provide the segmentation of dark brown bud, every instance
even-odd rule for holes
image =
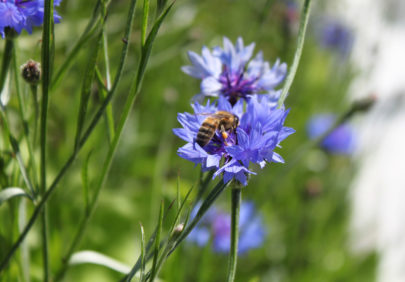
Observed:
[[[39,82],[41,78],[41,72],[40,63],[36,62],[30,59],[27,63],[21,66],[21,74],[25,81],[32,85],[37,85]]]

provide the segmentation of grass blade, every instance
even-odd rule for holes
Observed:
[[[144,281],[145,267],[145,261],[146,263],[145,257],[146,253],[145,246],[145,238],[144,229],[141,223],[140,222],[141,236],[141,257],[140,255],[141,261],[140,278],[140,280],[141,282]]]
[[[13,49],[14,47],[14,43],[12,39],[6,39],[5,42],[5,47],[3,53],[2,64],[0,72],[0,93],[1,93],[6,82],[7,75],[11,61]]]
[[[160,239],[162,230],[164,210],[164,205],[163,200],[160,207],[160,213],[159,217],[158,226],[157,232],[155,240],[155,246],[153,259],[152,266],[151,274],[150,279],[149,281],[153,282],[158,272],[158,269],[157,264],[159,255],[160,247]]]
[[[149,0],[144,0],[143,11],[142,25],[141,38],[142,46],[144,46],[146,37],[147,29],[148,25],[149,9]]]
[[[9,138],[10,142],[17,160],[19,167],[25,183],[30,191],[33,197],[34,199],[35,197],[35,193],[34,188],[30,179],[28,175],[27,169],[25,167],[20,151],[18,143],[12,135],[10,133]]]
[[[101,31],[99,35],[98,35],[94,49],[91,49],[89,58],[84,76],[80,100],[79,112],[77,121],[75,143],[75,150],[78,150],[81,137],[82,130],[84,125],[87,113],[88,104],[91,92],[91,88],[94,78],[95,74],[98,55],[100,49],[102,45],[102,33]]]
[[[83,164],[82,167],[82,172],[81,174],[82,180],[83,194],[84,198],[85,208],[86,213],[88,212],[89,202],[89,192],[88,173],[88,165],[90,157],[92,152],[90,152],[85,159]]]
[[[11,187],[3,189],[0,192],[0,207],[2,203],[11,199],[15,197],[19,197],[23,196],[28,198],[32,200],[31,196],[29,194],[28,195],[24,189],[16,187]]]
[[[130,267],[110,257],[98,252],[90,250],[84,250],[86,251],[81,251],[74,254],[72,256],[69,262],[70,265],[86,264],[87,263],[99,265],[106,267],[117,272],[123,273],[127,273],[129,271]]]

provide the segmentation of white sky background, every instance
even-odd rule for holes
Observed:
[[[377,281],[382,282],[405,282],[405,0],[342,0],[330,5],[332,15],[336,14],[354,28],[355,36],[355,42],[351,60],[360,69],[361,73],[353,82],[350,92],[348,96],[354,98],[362,97],[372,93],[376,94],[378,101],[377,105],[359,121],[360,149],[359,153],[360,169],[352,184],[351,190],[352,212],[352,248],[357,251],[378,250],[380,257]]]

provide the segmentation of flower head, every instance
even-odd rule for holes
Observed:
[[[328,48],[336,51],[343,56],[345,56],[349,54],[352,48],[354,40],[354,36],[352,31],[348,27],[342,23],[336,20],[331,20],[329,19],[324,21],[319,36],[320,45],[325,48]]]
[[[266,95],[252,95],[249,101],[238,100],[233,106],[224,96],[220,96],[217,103],[211,103],[208,101],[204,106],[195,101],[193,106],[194,110],[194,114],[188,113],[179,113],[178,120],[184,128],[177,128],[172,131],[177,135],[188,143],[182,147],[178,149],[178,155],[196,164],[201,164],[203,170],[215,170],[214,177],[222,175],[225,183],[229,182],[231,179],[235,179],[244,185],[247,185],[247,174],[256,174],[249,169],[251,163],[259,164],[262,169],[267,163],[274,162],[283,162],[282,157],[274,151],[281,141],[294,132],[294,129],[282,126],[289,110],[279,109],[275,109],[273,99]],[[236,129],[232,129],[227,132],[225,138],[220,129],[216,128],[215,132],[212,138],[205,146],[201,147],[196,141],[196,137],[202,124],[208,115],[215,113],[217,111],[226,111],[235,115],[239,118],[240,124]]]
[[[351,154],[354,152],[356,145],[356,135],[352,127],[347,124],[343,124],[338,127],[323,140],[320,146],[327,151],[334,154]],[[336,119],[336,116],[329,114],[321,114],[315,116],[311,118],[307,125],[307,131],[308,135],[311,139],[315,139],[325,133],[328,129],[332,127]]]
[[[202,247],[208,243],[212,238],[214,251],[224,253],[229,252],[230,246],[231,219],[230,215],[215,207],[213,207],[205,214],[199,224],[193,230],[187,238],[188,241],[193,242]],[[266,234],[266,232],[261,215],[257,213],[253,202],[247,202],[241,203],[239,224],[240,232],[238,251],[241,254],[245,253],[251,249],[258,248],[263,244]],[[195,216],[200,204],[194,208],[191,216]]]
[[[242,38],[239,38],[234,46],[228,38],[224,37],[223,44],[223,48],[217,46],[211,50],[206,47],[203,47],[201,56],[191,51],[188,53],[192,66],[183,66],[182,69],[186,74],[202,80],[201,85],[201,92],[198,97],[212,96],[215,97],[224,96],[234,105],[239,98],[248,99],[251,95],[264,93],[273,95],[280,94],[273,89],[282,82],[286,74],[287,68],[286,64],[277,60],[272,68],[268,62],[264,61],[262,52],[257,53],[253,58],[254,43],[247,46],[244,45]]]
[[[26,29],[30,33],[32,33],[32,26],[39,26],[42,24],[44,15],[44,0],[0,0],[0,34],[4,37],[5,28],[9,28],[14,29],[17,33],[21,33],[22,29]],[[61,18],[55,11],[54,16],[54,22],[59,23]],[[54,6],[59,6],[61,0],[54,0]]]

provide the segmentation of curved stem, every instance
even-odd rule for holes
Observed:
[[[233,184],[236,186],[232,187],[231,200],[231,237],[230,250],[228,268],[228,272],[227,281],[230,282],[234,281],[236,272],[237,262],[238,245],[239,231],[239,217],[241,201],[241,187],[237,184]]]
[[[296,49],[292,65],[283,88],[282,93],[279,99],[278,104],[278,108],[282,107],[286,98],[287,98],[288,92],[291,86],[298,68],[298,66],[302,52],[305,39],[305,35],[308,23],[309,17],[310,6],[311,0],[305,0],[303,8],[298,36],[297,48]]]

